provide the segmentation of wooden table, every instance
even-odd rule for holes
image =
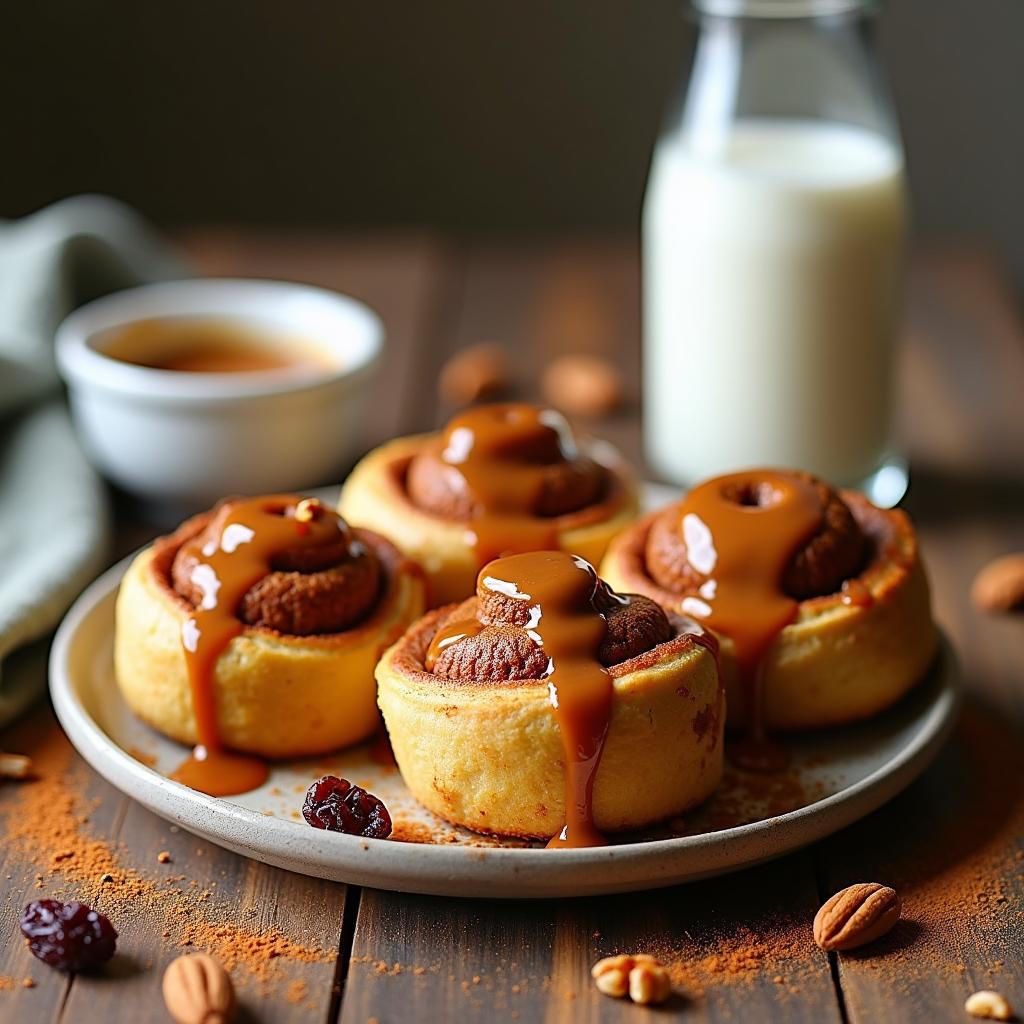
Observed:
[[[991,263],[975,252],[931,252],[915,262],[902,362],[900,435],[914,462],[908,505],[919,526],[934,585],[936,613],[961,655],[969,694],[957,734],[937,763],[903,795],[858,825],[808,850],[726,878],[646,894],[542,903],[472,902],[396,894],[315,881],[249,862],[170,828],[81,766],[72,774],[82,802],[97,801],[85,828],[117,844],[120,859],[146,877],[161,877],[157,851],[168,850],[175,868],[201,887],[218,886],[240,919],[328,949],[315,963],[281,963],[283,984],[261,985],[238,970],[246,1019],[256,1021],[536,1021],[641,1020],[655,1013],[598,995],[588,978],[591,963],[610,952],[654,950],[675,962],[682,991],[661,1014],[694,1021],[962,1021],[964,998],[975,988],[996,987],[1024,1010],[1024,839],[1024,626],[1021,619],[987,617],[972,609],[967,592],[976,569],[996,554],[1024,548],[1024,336],[1014,303]],[[494,339],[511,347],[521,394],[530,395],[543,362],[557,351],[589,349],[621,362],[632,397],[627,410],[599,428],[638,460],[638,265],[635,247],[615,240],[469,244],[428,237],[288,237],[224,231],[187,233],[182,244],[204,273],[282,277],[322,284],[365,298],[387,321],[389,345],[368,425],[370,442],[438,424],[446,414],[435,395],[436,370],[449,353],[468,343]],[[124,955],[105,976],[68,979],[30,959],[17,937],[16,909],[41,892],[71,891],[46,866],[0,846],[0,1021],[164,1021],[159,988],[163,966],[180,951],[163,936],[164,922],[144,909],[118,922]],[[890,882],[903,894],[906,920],[890,938],[860,955],[825,956],[810,941],[810,921],[822,898],[858,879]],[[56,736],[50,712],[42,710],[9,730],[0,747],[31,753]],[[13,807],[22,787],[0,785],[0,813]],[[119,539],[123,550],[140,539],[133,529]]]

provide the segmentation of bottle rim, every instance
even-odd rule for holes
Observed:
[[[875,7],[875,0],[691,0],[692,5],[699,13],[727,17],[778,18],[817,17],[841,14]]]

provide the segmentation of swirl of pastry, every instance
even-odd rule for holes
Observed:
[[[338,510],[352,523],[370,525],[389,536],[405,553],[419,561],[428,575],[433,605],[458,602],[472,596],[478,569],[496,556],[560,548],[595,562],[602,557],[612,537],[632,520],[637,510],[636,485],[628,468],[609,445],[573,433],[563,415],[551,409],[513,402],[476,407],[459,414],[438,434],[397,439],[368,454],[352,472],[342,489]]]
[[[442,624],[435,641],[443,637],[458,637],[458,641],[432,647],[427,656],[427,668],[440,677],[463,680],[542,679],[550,673],[550,659],[531,623],[536,614],[532,606],[501,591],[489,588],[482,579],[476,596],[456,607]],[[594,573],[593,591],[588,599],[595,612],[605,620],[605,631],[596,650],[596,659],[604,668],[633,658],[670,639],[675,632],[664,611],[653,601],[641,595],[617,595]]]
[[[247,625],[260,626],[297,636],[340,632],[357,624],[375,605],[382,579],[379,560],[365,544],[359,541],[338,514],[314,500],[287,496],[263,499],[263,511],[303,525],[307,533],[269,556],[270,571],[245,591],[235,613]],[[195,607],[204,599],[204,550],[215,549],[241,502],[228,498],[207,514],[192,522],[201,527],[198,533],[179,548],[172,562],[171,577],[175,591]]]
[[[549,518],[573,512],[601,499],[605,487],[607,471],[599,463],[580,453],[566,421],[555,411],[523,404],[507,403],[474,408],[452,419],[441,436],[411,461],[406,483],[411,500],[420,508],[446,518],[466,520],[494,513],[512,513]]]
[[[903,696],[924,675],[938,640],[931,614],[929,590],[913,527],[903,511],[876,508],[864,495],[848,490],[838,491],[809,473],[792,470],[756,469],[703,481],[681,500],[640,520],[615,538],[601,566],[602,574],[614,587],[644,593],[664,606],[694,616],[720,638],[730,725],[744,724],[759,747],[755,760],[782,763],[763,741],[764,730],[799,729],[844,723],[873,715]]]
[[[134,558],[121,584],[115,614],[115,672],[123,698],[136,715],[179,742],[195,745],[194,755],[174,773],[175,780],[212,795],[230,795],[256,788],[266,777],[265,758],[315,755],[360,741],[378,727],[374,670],[380,655],[424,609],[424,586],[421,570],[373,530],[350,528],[339,515],[313,498],[273,495],[224,501],[161,538]]]
[[[420,801],[449,820],[483,831],[551,839],[552,846],[601,845],[604,831],[639,827],[665,818],[705,798],[720,778],[724,704],[717,669],[717,643],[695,623],[669,614],[646,597],[614,593],[583,558],[559,551],[538,551],[495,559],[479,572],[476,596],[423,617],[378,665],[379,701],[403,778]],[[637,774],[658,780],[639,794],[629,780]]]
[[[869,543],[850,509],[839,494],[826,483],[808,473],[798,472],[753,471],[720,479],[720,493],[725,500],[741,507],[767,509],[780,501],[779,479],[801,480],[812,488],[822,511],[818,526],[790,555],[781,580],[782,593],[798,601],[837,592],[845,580],[855,577],[866,564]],[[689,558],[684,531],[680,527],[680,516],[673,506],[654,518],[646,541],[646,564],[651,577],[666,590],[681,594],[696,594],[710,575],[700,571]]]

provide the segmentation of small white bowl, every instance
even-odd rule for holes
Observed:
[[[61,324],[56,335],[56,360],[68,387],[73,418],[86,451],[100,470],[119,486],[149,501],[204,508],[227,494],[253,494],[300,489],[331,481],[359,452],[368,393],[367,382],[382,349],[384,331],[380,318],[361,302],[323,289],[276,281],[200,279],[153,284],[118,292],[80,307]],[[106,355],[103,348],[115,329],[141,320],[192,316],[247,323],[262,331],[278,331],[307,339],[326,355],[323,367],[235,373],[178,372],[135,365]]]

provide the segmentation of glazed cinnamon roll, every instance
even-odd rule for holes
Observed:
[[[314,499],[281,495],[227,501],[183,524],[174,534],[160,539],[136,557],[122,582],[116,606],[115,665],[117,680],[126,703],[142,719],[180,743],[197,744],[196,755],[177,773],[180,781],[219,796],[256,787],[266,773],[260,762],[243,754],[269,758],[313,755],[363,740],[376,728],[374,668],[380,655],[424,609],[422,573],[381,536],[368,530],[351,529],[337,514]]]
[[[848,722],[873,715],[898,700],[923,676],[936,649],[937,634],[931,615],[928,585],[912,524],[902,511],[878,509],[859,493],[834,489],[805,472],[763,469],[717,477],[698,486],[683,500],[638,521],[613,542],[601,570],[612,585],[646,594],[667,608],[682,611],[708,627],[720,637],[730,725],[745,723],[756,736],[764,730],[801,729]]]
[[[430,809],[450,821],[481,832],[552,840],[550,845],[600,845],[606,832],[637,828],[677,814],[705,799],[721,779],[724,696],[716,665],[717,643],[695,623],[665,611],[646,597],[613,593],[584,559],[556,550],[499,558],[481,569],[474,598],[428,613],[384,656],[377,670],[379,701],[399,767],[411,792]]]
[[[518,404],[497,404],[474,408],[454,418],[442,433],[394,440],[369,454],[354,470],[343,487],[339,508],[345,519],[377,528],[425,568],[430,584],[429,601],[436,606],[471,596],[478,569],[489,560],[504,554],[556,548],[571,551],[594,562],[601,559],[612,537],[637,515],[636,487],[625,465],[608,445],[576,439],[564,418],[553,410]]]

